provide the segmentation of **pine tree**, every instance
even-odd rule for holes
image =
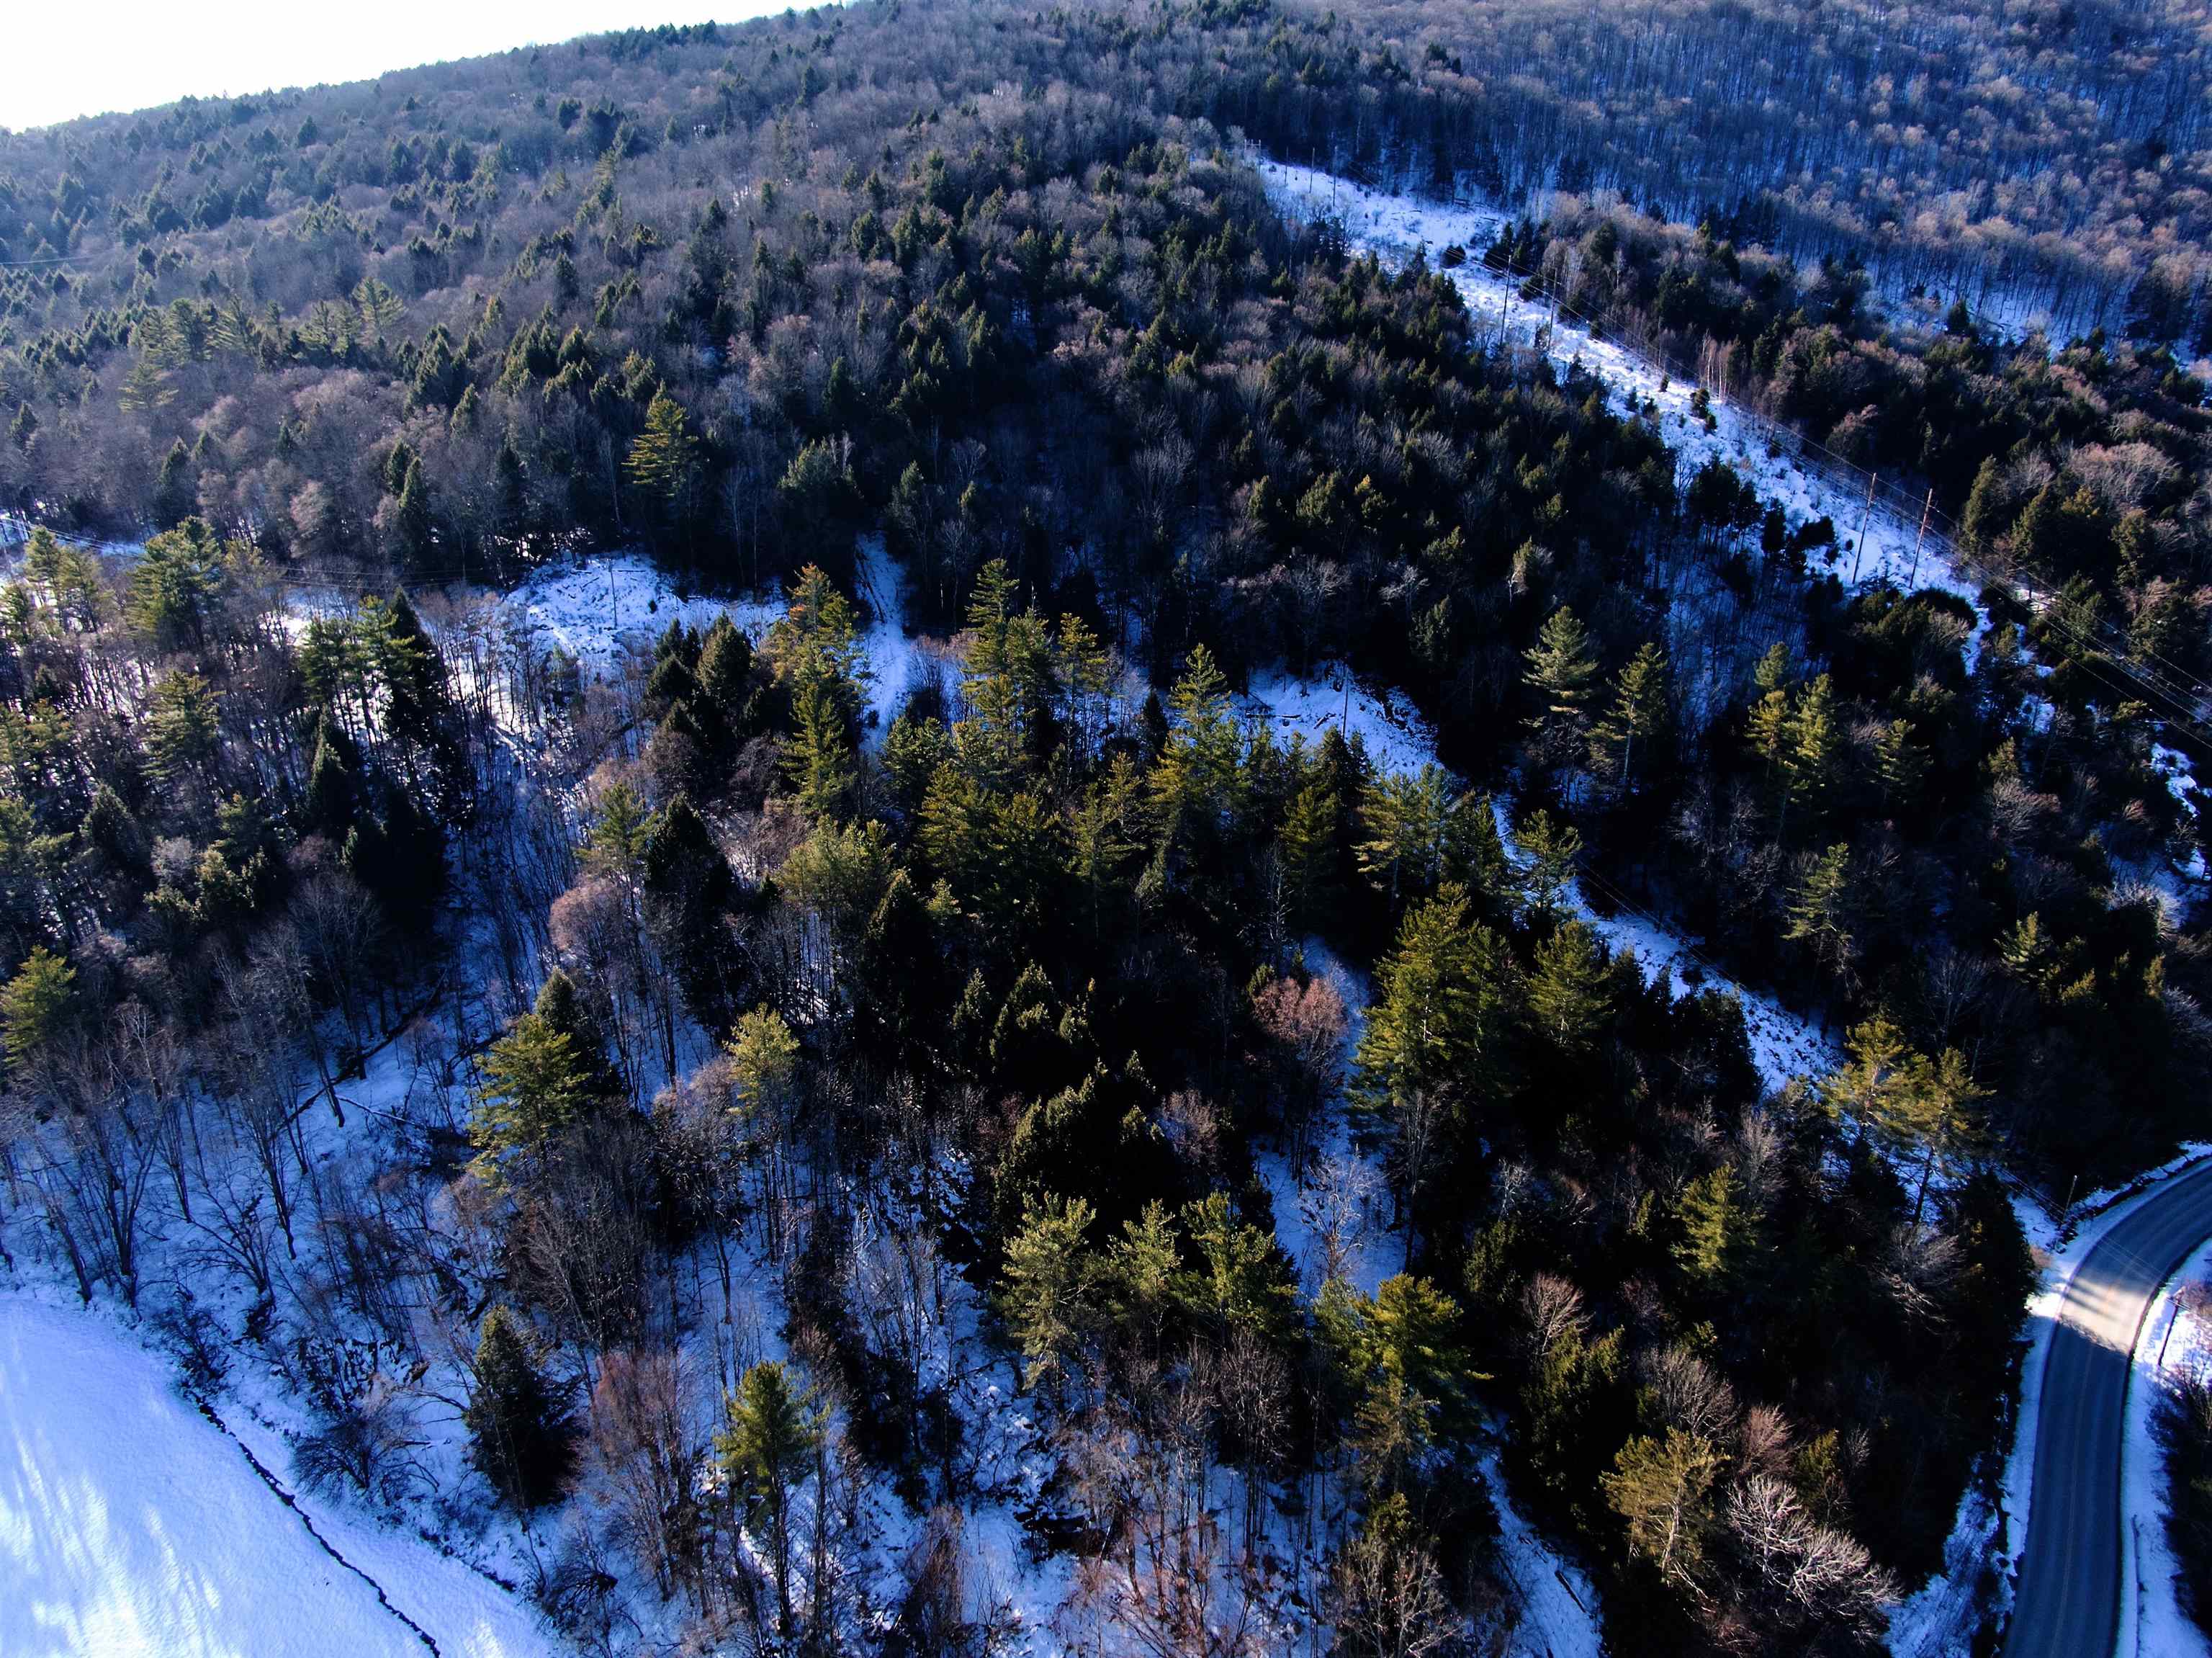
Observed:
[[[1875,775],[1884,805],[1893,814],[1904,814],[1917,803],[1920,786],[1927,767],[1924,753],[1914,740],[1911,722],[1900,718],[1887,723],[1878,734],[1875,747]]]
[[[1168,1319],[1173,1310],[1180,1253],[1176,1225],[1165,1204],[1157,1200],[1148,1202],[1137,1218],[1123,1222],[1123,1234],[1108,1250],[1102,1273],[1117,1325],[1139,1332],[1142,1350],[1155,1356],[1159,1353]]]
[[[790,1516],[793,1491],[814,1460],[824,1430],[822,1420],[808,1397],[794,1387],[784,1364],[769,1360],[751,1366],[726,1402],[724,1426],[716,1433],[715,1449],[725,1478],[746,1506],[750,1517],[767,1519],[777,1594],[780,1637],[787,1642],[793,1635]]]
[[[1993,455],[1983,459],[1968,495],[1960,519],[1960,540],[1964,549],[1972,556],[1985,558],[1993,549],[1996,539],[2003,532],[2004,505],[1997,459]]]
[[[1808,945],[1817,961],[1832,972],[1840,972],[1853,954],[1854,940],[1850,927],[1851,899],[1848,844],[1839,843],[1801,860],[1801,875],[1787,906],[1784,937]]]
[[[696,446],[684,408],[663,389],[653,392],[642,429],[632,441],[624,468],[632,484],[669,516],[680,516],[691,485],[696,463]]]
[[[1583,844],[1579,832],[1572,825],[1540,808],[1532,813],[1518,829],[1516,838],[1529,861],[1520,873],[1530,908],[1538,917],[1552,918],[1560,911],[1567,888],[1573,881]]]
[[[733,737],[742,734],[750,699],[752,649],[750,642],[726,614],[717,618],[702,641],[696,675],[700,692],[723,722],[724,729]]]
[[[636,791],[629,783],[617,780],[603,789],[598,801],[599,815],[580,848],[583,866],[591,873],[631,883],[641,881],[648,839],[652,831],[652,818]]]
[[[1291,924],[1302,928],[1322,925],[1330,915],[1337,895],[1340,850],[1336,836],[1343,806],[1337,795],[1318,780],[1304,783],[1293,796],[1279,841],[1278,860]]]
[[[423,626],[405,589],[398,588],[388,601],[365,604],[362,619],[371,667],[386,692],[385,730],[406,743],[426,749],[437,747],[448,740],[452,706],[442,657]]]
[[[1060,1394],[1092,1314],[1092,1282],[1084,1240],[1096,1216],[1093,1208],[1082,1199],[1062,1200],[1048,1194],[1030,1199],[1018,1230],[1007,1240],[996,1300],[998,1310],[1024,1360],[1024,1385],[1033,1389],[1046,1384]]]
[[[544,1373],[536,1344],[518,1317],[496,1305],[483,1315],[472,1366],[474,1387],[462,1417],[470,1435],[470,1460],[504,1501],[521,1510],[539,1506],[558,1496],[570,1463],[570,1430],[555,1391]]]
[[[10,1076],[21,1077],[52,1052],[71,1016],[75,1003],[76,970],[66,959],[40,945],[33,948],[15,973],[0,989],[0,1053],[4,1053]]]
[[[1182,1220],[1200,1259],[1200,1267],[1186,1283],[1183,1295],[1200,1319],[1218,1331],[1223,1341],[1242,1330],[1273,1344],[1285,1332],[1296,1296],[1272,1232],[1239,1221],[1231,1209],[1227,1195],[1218,1191],[1183,1209]]]
[[[1810,684],[1797,700],[1789,719],[1782,754],[1786,808],[1795,808],[1808,822],[1817,822],[1826,806],[1835,781],[1841,740],[1836,722],[1833,688],[1830,676],[1823,673]]]
[[[1712,1492],[1723,1458],[1709,1441],[1669,1426],[1662,1441],[1643,1436],[1631,1441],[1616,1454],[1614,1469],[1601,1480],[1608,1504],[1625,1524],[1630,1553],[1650,1563],[1664,1582],[1678,1589],[1694,1587],[1706,1564],[1708,1542],[1714,1523]]]
[[[641,872],[648,923],[665,958],[672,965],[695,1012],[708,1025],[719,1024],[724,1015],[721,999],[727,938],[725,928],[734,881],[728,861],[689,798],[679,792],[651,821],[642,852]]]
[[[857,777],[856,759],[848,732],[848,722],[830,686],[818,679],[802,682],[793,698],[794,734],[784,743],[781,761],[783,774],[803,814],[814,824],[835,823],[844,818]]]
[[[755,1113],[780,1112],[785,1108],[796,1077],[799,1044],[780,1014],[764,1003],[740,1017],[728,1046],[737,1090],[746,1111]]]
[[[174,527],[190,515],[195,503],[191,459],[181,437],[174,441],[165,456],[157,479],[155,496],[155,514],[164,528]]]
[[[1982,1143],[1984,1130],[1979,1107],[1990,1093],[1975,1081],[1962,1053],[1949,1048],[1933,1058],[1912,1049],[1887,1015],[1880,1014],[1852,1028],[1845,1039],[1846,1062],[1820,1083],[1816,1095],[1832,1115],[1873,1134],[1899,1155],[1921,1161],[1911,1223],[1918,1226],[1931,1178],[1941,1168],[1955,1168]]]
[[[1750,1223],[1740,1186],[1731,1167],[1724,1164],[1689,1181],[1676,1204],[1680,1234],[1674,1248],[1674,1259],[1694,1290],[1701,1295],[1716,1295],[1725,1290],[1741,1259]]]
[[[1648,642],[1640,647],[1616,678],[1613,701],[1591,737],[1593,768],[1616,775],[1621,788],[1633,791],[1639,745],[1649,753],[1665,733],[1668,722],[1667,659],[1657,645]]]
[[[205,625],[222,584],[222,548],[213,529],[202,519],[193,516],[176,527],[149,538],[129,578],[124,607],[125,620],[163,650],[201,647],[205,642]]]
[[[592,1092],[591,1071],[572,1038],[534,1011],[520,1016],[503,1036],[492,1043],[478,1062],[479,1082],[469,1134],[477,1154],[470,1168],[487,1186],[503,1191],[519,1167],[541,1154],[556,1137],[580,1118],[590,1104]]]
[[[341,844],[356,820],[360,808],[357,756],[351,741],[325,710],[319,715],[313,756],[301,808],[302,825],[311,832],[321,833]]]
[[[419,457],[410,454],[397,491],[392,516],[392,547],[395,557],[404,565],[418,567],[427,562],[433,549],[432,525],[427,489]]]
[[[1787,647],[1778,642],[1765,653],[1755,668],[1755,697],[1747,716],[1747,740],[1751,751],[1762,763],[1770,780],[1779,777],[1788,735],[1790,704],[1790,661]]]
[[[617,1094],[621,1085],[608,1061],[606,1035],[573,978],[557,966],[548,974],[533,1002],[532,1011],[551,1031],[568,1039],[581,1068],[590,1094],[610,1100]]]
[[[1153,788],[1169,838],[1184,823],[1214,826],[1234,811],[1237,800],[1242,742],[1231,710],[1228,683],[1206,646],[1199,645],[1189,654],[1185,672],[1171,691],[1169,704],[1174,718],[1155,773]]]
[[[1468,1097],[1485,1094],[1496,1081],[1510,1010],[1505,947],[1494,933],[1473,919],[1466,889],[1448,882],[1434,898],[1412,909],[1401,924],[1395,948],[1376,970],[1376,996],[1356,1051],[1350,1099],[1358,1108],[1389,1117],[1397,1131],[1396,1161],[1403,1203],[1409,1208],[1419,1200]]]
[[[1531,1021],[1562,1054],[1579,1055],[1589,1051],[1610,1015],[1612,1005],[1611,970],[1594,931],[1581,921],[1567,921],[1538,945],[1527,992]]]
[[[1539,704],[1528,722],[1534,751],[1540,764],[1552,767],[1564,766],[1583,748],[1589,720],[1587,707],[1599,668],[1584,628],[1571,610],[1564,607],[1554,611],[1540,627],[1536,642],[1526,653],[1524,679]]]
[[[155,684],[149,698],[143,728],[149,771],[160,782],[173,784],[204,771],[216,757],[219,745],[219,722],[216,700],[205,680],[197,674],[179,671],[166,675]]]

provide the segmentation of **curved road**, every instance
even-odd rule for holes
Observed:
[[[2137,1337],[2159,1289],[2212,1232],[2212,1162],[2167,1179],[2109,1230],[2080,1262],[2066,1287],[2044,1363],[2027,1538],[2004,1658],[2100,1658],[2114,1650],[2121,1601],[2121,1476],[2125,1399]]]

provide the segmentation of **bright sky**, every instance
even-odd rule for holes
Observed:
[[[791,0],[383,0],[365,6],[337,0],[108,0],[88,5],[60,0],[0,0],[0,125],[22,131],[88,114],[145,108],[191,95],[207,97],[368,78],[391,70],[629,27],[714,20],[729,21],[783,9]]]

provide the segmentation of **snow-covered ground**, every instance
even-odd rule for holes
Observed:
[[[866,603],[869,616],[860,642],[869,674],[864,744],[872,752],[903,704],[910,690],[932,667],[921,646],[907,631],[901,571],[887,552],[883,535],[874,533],[859,538],[856,559],[858,597]]]
[[[1480,1462],[1498,1515],[1500,1562],[1521,1602],[1522,1615],[1507,1643],[1509,1658],[1603,1658],[1606,1649],[1597,1618],[1599,1601],[1586,1573],[1562,1559],[1514,1508],[1495,1450],[1485,1454]]]
[[[61,1308],[20,1291],[0,1297],[0,1651],[14,1658],[269,1658],[420,1655],[434,1649],[451,1658],[524,1658],[556,1650],[522,1603],[430,1545],[363,1518],[312,1504],[314,1530],[262,1479],[238,1444],[176,1394],[164,1363],[98,1314]],[[285,1467],[265,1448],[257,1454],[282,1482]]]
[[[586,677],[611,677],[625,650],[635,646],[647,650],[673,620],[702,632],[726,612],[740,629],[757,639],[785,610],[781,597],[735,600],[704,597],[684,590],[646,555],[634,552],[559,562],[537,570],[501,601],[523,636],[558,649],[576,660]]]
[[[1327,664],[1308,678],[1297,678],[1276,670],[1255,676],[1245,704],[1249,716],[1267,721],[1283,739],[1303,735],[1311,747],[1332,727],[1363,741],[1370,760],[1388,771],[1413,772],[1436,760],[1436,737],[1419,714],[1385,689],[1372,689],[1358,684],[1342,666]]]
[[[2212,1308],[2204,1292],[2212,1289],[2212,1241],[2208,1241],[2165,1286],[2145,1322],[2134,1357],[2134,1369],[2128,1396],[2122,1482],[2123,1581],[2133,1589],[2123,1598],[2121,1636],[2115,1650],[2124,1658],[2212,1658],[2212,1645],[2181,1607],[2176,1582],[2178,1564],[2165,1534],[2166,1480],[2152,1423],[2161,1393],[2177,1381],[2212,1375]]]

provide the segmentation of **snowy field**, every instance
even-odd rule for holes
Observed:
[[[464,1565],[413,1538],[353,1516],[319,1515],[315,1527],[354,1567],[343,1564],[256,1472],[240,1446],[175,1393],[165,1363],[94,1314],[53,1308],[20,1292],[0,1298],[0,1650],[13,1658],[385,1658],[438,1651],[452,1658],[530,1658],[553,1651],[526,1608]]]

